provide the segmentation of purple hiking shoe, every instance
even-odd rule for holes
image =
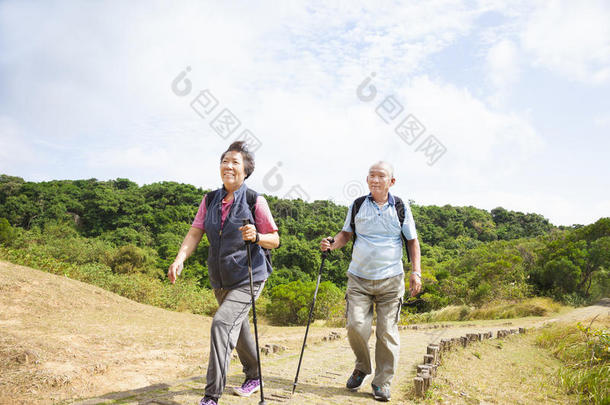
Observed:
[[[200,400],[199,405],[218,405],[217,401],[212,398],[208,397],[205,397]]]
[[[233,390],[234,394],[243,397],[248,397],[252,394],[260,390],[260,379],[246,379],[243,384],[239,387],[234,387]]]

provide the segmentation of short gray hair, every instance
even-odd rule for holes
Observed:
[[[372,167],[377,166],[383,166],[387,169],[389,173],[391,178],[394,178],[394,170],[393,166],[389,163],[385,161],[381,161],[381,160],[370,166],[369,171]]]

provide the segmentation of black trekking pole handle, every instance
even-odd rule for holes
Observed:
[[[316,300],[317,294],[319,288],[321,277],[322,270],[326,259],[330,250],[329,249],[322,252],[322,259],[318,274],[316,285],[312,302],[310,309],[309,314],[308,320],[301,351],[298,365],[292,390],[292,396],[294,393],[298,382],[298,378],[302,361],[310,324],[311,322]],[[334,243],[334,238],[330,238],[330,244]]]
[[[330,248],[328,249],[323,251],[321,256],[323,260],[327,257],[331,250]],[[330,242],[331,246],[334,243],[335,239],[331,237],[325,239]]]
[[[251,297],[251,302],[253,313],[253,320],[255,336],[256,349],[257,361],[260,385],[260,398],[259,405],[267,405],[264,398],[263,387],[263,381],[260,357],[259,343],[258,340],[257,319],[256,312],[254,291],[253,284],[252,264],[251,253],[251,240],[246,241],[247,254],[249,277]],[[243,226],[250,224],[250,220],[246,218],[242,220]]]

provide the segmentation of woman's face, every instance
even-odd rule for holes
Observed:
[[[245,169],[241,152],[233,151],[228,151],[225,155],[220,164],[220,173],[222,181],[226,189],[230,191],[234,191],[240,187],[243,183],[245,178]]]

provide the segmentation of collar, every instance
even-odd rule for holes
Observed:
[[[245,189],[248,189],[244,181],[241,186],[236,190],[233,192],[234,197],[233,199],[235,200],[237,196],[241,195],[240,194],[245,192]],[[228,193],[223,183],[221,190],[221,200],[222,202]]]
[[[395,205],[395,200],[392,194],[388,192],[388,203],[393,206]],[[374,201],[371,193],[370,192],[367,196],[367,197],[371,202],[375,203],[375,201]]]

